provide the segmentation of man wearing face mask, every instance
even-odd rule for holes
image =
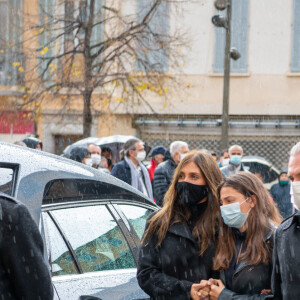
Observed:
[[[278,208],[283,218],[285,218],[289,217],[292,213],[293,206],[292,206],[290,194],[290,188],[289,179],[287,173],[289,172],[285,171],[281,171],[280,175],[279,176],[279,183],[273,185],[270,190],[270,193]]]
[[[174,172],[177,166],[182,159],[186,156],[189,151],[188,144],[182,141],[175,141],[170,144],[170,152],[166,151],[165,156],[165,161],[158,165],[154,173],[154,177],[152,183],[153,184],[154,198],[156,199],[156,203],[160,206],[162,206],[164,196],[168,189],[173,177]]]
[[[101,149],[98,145],[94,144],[89,144],[87,148],[91,154],[92,163],[92,167],[98,169],[100,165],[101,161]]]
[[[291,201],[293,204],[296,213],[285,220],[283,222],[276,230],[274,240],[273,263],[272,286],[272,290],[275,300],[281,300],[300,299],[300,274],[299,270],[300,264],[300,253],[299,249],[300,245],[300,168],[300,142],[298,142],[291,150],[288,168],[288,174],[291,180]]]
[[[241,146],[237,145],[234,145],[230,147],[228,151],[229,155],[229,163],[228,165],[221,168],[221,171],[223,175],[225,178],[229,176],[233,175],[241,171],[246,171],[241,162],[243,155],[243,150]]]
[[[131,185],[147,196],[152,200],[153,198],[152,188],[148,172],[146,168],[141,162],[146,158],[146,154],[143,143],[138,139],[133,138],[127,141],[123,146],[123,150],[121,151],[121,155],[123,160],[115,165],[112,170],[110,174]]]

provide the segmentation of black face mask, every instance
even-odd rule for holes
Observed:
[[[112,160],[111,159],[107,159],[108,166],[109,168],[112,164]]]
[[[180,202],[183,206],[192,206],[196,204],[200,201],[204,199],[208,194],[208,186],[206,185],[196,185],[186,182],[177,182],[175,187],[179,196]],[[204,202],[205,203],[208,201]]]

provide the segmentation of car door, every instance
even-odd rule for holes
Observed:
[[[60,299],[79,299],[80,296],[89,295],[105,300],[124,299],[145,299],[149,297],[138,287],[136,276],[136,243],[132,238],[130,233],[123,224],[115,210],[109,202],[91,202],[85,201],[76,203],[51,206],[43,209],[43,219],[46,235],[46,241],[49,260],[54,285]]]

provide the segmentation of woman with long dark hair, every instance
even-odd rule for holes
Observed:
[[[273,203],[269,200],[269,196],[261,181],[254,174],[243,172],[237,174],[226,178],[218,188],[218,194],[221,204],[221,209],[222,221],[220,225],[218,241],[214,262],[214,269],[220,272],[220,280],[211,280],[208,284],[211,289],[209,294],[211,300],[246,299],[258,299],[273,298],[269,295],[271,287],[273,236],[275,226],[279,225],[281,221],[281,217],[278,210]]]
[[[174,300],[187,299],[199,299],[198,294],[200,287],[200,281],[214,276],[212,269],[213,265],[214,247],[217,225],[220,218],[220,210],[217,195],[217,186],[222,182],[222,176],[217,164],[210,154],[203,153],[199,151],[192,151],[184,158],[177,167],[171,184],[165,196],[162,209],[149,218],[140,249],[137,271],[137,277],[140,287],[154,299]]]

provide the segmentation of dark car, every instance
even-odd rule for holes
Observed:
[[[0,191],[16,197],[27,206],[40,229],[45,245],[45,257],[48,261],[56,294],[56,299],[101,299],[105,300],[122,299],[146,299],[150,298],[137,286],[136,271],[137,252],[148,215],[157,209],[156,205],[141,193],[130,186],[107,174],[73,161],[39,151],[0,142]]]

